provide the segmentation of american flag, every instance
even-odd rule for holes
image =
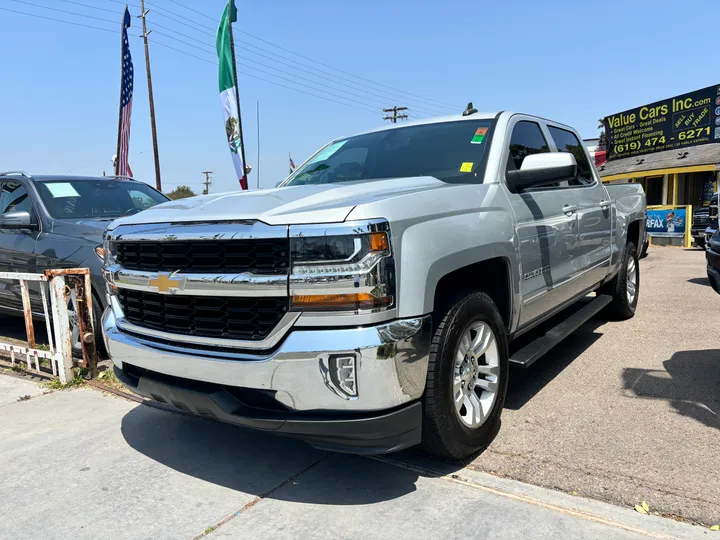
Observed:
[[[130,52],[127,29],[131,26],[131,17],[126,5],[123,19],[122,42],[122,71],[120,113],[118,136],[118,152],[116,166],[116,175],[121,176],[132,176],[132,172],[129,165],[129,156],[128,158],[131,119],[133,90],[134,69]]]
[[[290,169],[290,173],[291,175],[294,171],[296,167],[294,162],[290,156],[290,153],[289,155],[289,161]]]

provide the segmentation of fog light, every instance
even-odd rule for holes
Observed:
[[[333,354],[328,356],[326,367],[321,360],[320,366],[326,385],[331,390],[339,396],[345,399],[354,399],[358,397],[357,378],[357,368],[356,355],[351,353],[346,353],[342,354]]]

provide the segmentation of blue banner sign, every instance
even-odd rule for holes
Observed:
[[[651,235],[662,236],[682,236],[685,234],[686,222],[686,209],[680,209],[647,210],[647,230]]]

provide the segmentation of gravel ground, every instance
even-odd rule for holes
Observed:
[[[636,317],[624,322],[591,321],[528,370],[513,370],[501,432],[490,448],[469,466],[543,486],[631,506],[644,500],[657,511],[708,524],[720,523],[720,321],[720,297],[711,289],[706,278],[704,253],[698,250],[651,248],[649,256],[641,262],[641,293]]]

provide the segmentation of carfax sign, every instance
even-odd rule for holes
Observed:
[[[685,234],[686,220],[686,210],[684,209],[647,210],[647,230],[651,235],[654,234],[658,236],[681,236]]]
[[[607,158],[609,160],[635,156],[648,153],[683,148],[720,141],[720,85],[713,86],[606,117],[604,121],[606,135],[608,139]]]

